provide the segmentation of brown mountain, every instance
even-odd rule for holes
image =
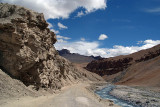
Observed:
[[[81,55],[77,53],[70,53],[70,51],[66,49],[61,49],[63,50],[58,50],[60,56],[61,56],[65,58],[74,63],[82,64],[83,63],[88,63],[94,60],[98,60],[103,58],[99,56],[96,57],[92,56],[87,56]]]
[[[96,73],[105,78],[105,80],[113,82],[117,84],[135,85],[154,86],[160,86],[160,45],[158,45],[149,49],[143,50],[140,51],[129,55],[120,56],[109,58],[93,61],[87,65],[86,69],[92,72]]]

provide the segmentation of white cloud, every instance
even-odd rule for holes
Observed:
[[[57,39],[58,43],[67,43],[67,41],[62,39]]]
[[[59,32],[58,30],[55,30],[52,24],[48,22],[49,25],[48,26],[49,29],[56,34],[60,33]]]
[[[149,40],[145,40],[144,43],[145,44],[151,44],[155,45],[160,42],[160,40],[155,40],[147,39]]]
[[[148,39],[150,40],[146,40],[142,43],[145,44],[140,48],[142,49],[146,49],[154,46],[160,44],[160,40],[154,40]]]
[[[60,35],[55,36],[59,39],[63,39],[68,40],[72,38],[62,36]]]
[[[59,34],[59,31],[54,29],[49,29],[56,34]]]
[[[104,40],[108,38],[108,36],[104,34],[102,34],[99,36],[99,40]]]
[[[68,27],[59,22],[57,25],[58,25],[59,29],[68,29]]]
[[[55,46],[58,50],[65,49],[67,49],[71,51],[69,52],[75,53],[79,53],[85,55],[89,55],[93,54],[89,51],[91,50],[91,51],[96,48],[97,48],[99,44],[97,43],[99,42],[90,42],[80,41],[76,41],[78,42],[74,42],[62,43],[56,43]]]
[[[85,38],[81,38],[81,41],[85,41]]]
[[[23,6],[27,8],[29,8],[35,11],[42,13],[44,13],[46,19],[53,18],[53,19],[56,18],[69,18],[69,15],[77,9],[81,7],[85,9],[87,13],[90,13],[95,11],[96,10],[101,9],[105,9],[107,7],[106,4],[106,0],[1,0],[1,2],[15,4]]]
[[[146,40],[142,42],[142,46],[126,46],[126,47],[124,46],[116,45],[111,48],[99,48],[100,46],[99,42],[90,42],[84,41],[70,42],[66,43],[64,42],[60,43],[56,43],[55,45],[56,49],[60,50],[63,49],[67,49],[71,51],[71,53],[78,53],[84,55],[91,56],[89,55],[99,56],[99,55],[106,58],[111,57],[122,55],[127,55],[141,50],[150,48],[156,45],[160,44],[160,40]]]
[[[55,36],[57,37],[58,44],[59,43],[68,43],[68,41],[66,41],[72,38],[62,36],[60,35]]]
[[[48,27],[49,29],[53,28],[53,25],[51,23],[47,22],[49,24]]]
[[[76,17],[80,17],[86,14],[82,11],[81,11],[79,12],[78,12]]]

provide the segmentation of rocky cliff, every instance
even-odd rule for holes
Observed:
[[[87,78],[87,74],[81,72],[77,69],[67,60],[58,55],[58,53],[54,47],[53,45],[56,41],[56,35],[47,28],[48,25],[44,18],[43,14],[38,13],[28,9],[18,6],[15,5],[3,4],[1,2],[0,7],[0,68],[11,76],[15,78],[20,79],[24,84],[29,85],[33,85],[37,87],[37,89],[42,87],[45,88],[49,88],[58,89],[67,84],[78,81],[82,80],[86,80],[93,79],[91,80],[96,80],[98,79],[93,77],[91,78]]]
[[[86,69],[90,71],[94,72],[100,75],[101,76],[107,75],[111,75],[119,72],[122,71],[131,65],[131,64],[130,62],[134,59],[130,57],[125,57],[127,58],[124,58],[116,60],[104,59],[96,61],[93,61],[87,65]]]

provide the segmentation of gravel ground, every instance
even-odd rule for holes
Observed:
[[[127,101],[131,103],[140,107],[160,107],[160,92],[156,92],[140,87],[134,87],[122,86],[118,85],[120,86],[116,86],[116,88],[111,91],[110,94],[120,99],[126,100]]]
[[[17,100],[11,101],[9,101],[5,104],[0,105],[2,107],[111,107],[119,107],[112,102],[108,100],[102,101],[97,98],[92,91],[90,91],[85,87],[90,87],[89,83],[87,82],[85,83],[80,83],[70,86],[63,87],[61,91],[59,93],[47,95],[45,96],[35,97],[37,98],[31,97],[24,97]]]

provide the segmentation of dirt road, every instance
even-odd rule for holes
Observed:
[[[89,84],[80,83],[80,84],[75,85],[67,87],[66,87],[58,94],[51,95],[47,96],[43,96],[36,98],[29,97],[18,99],[20,100],[10,102],[5,105],[2,106],[7,107],[11,107],[9,106],[16,107],[49,107],[109,107],[109,105],[113,107],[114,107],[113,103],[108,101],[102,102],[104,101],[99,101],[93,94],[88,91],[85,87],[89,85]],[[115,106],[116,107],[116,104]]]

